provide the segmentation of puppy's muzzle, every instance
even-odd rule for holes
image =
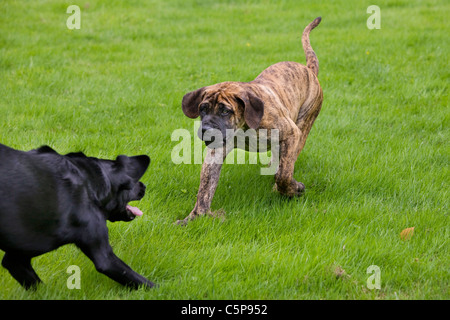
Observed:
[[[205,124],[207,125],[202,124],[198,131],[198,135],[201,140],[205,142],[205,145],[211,148],[217,148],[223,146],[225,143],[225,139],[226,137],[221,130],[214,127],[210,125]]]

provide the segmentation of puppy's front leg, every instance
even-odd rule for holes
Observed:
[[[207,154],[202,166],[200,180],[200,184],[197,196],[197,200],[194,208],[191,212],[185,219],[175,222],[180,225],[186,225],[189,221],[194,219],[199,216],[210,212],[210,208],[213,197],[219,180],[221,168],[225,158],[232,148],[227,148],[223,148],[211,149],[207,147]]]

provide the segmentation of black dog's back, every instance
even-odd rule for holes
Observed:
[[[36,150],[25,152],[12,149],[0,144],[0,248],[5,251],[10,250],[26,252],[28,254],[35,255],[52,250],[61,244],[56,241],[55,233],[60,222],[58,215],[58,202],[57,182],[52,172],[58,164],[53,158],[60,156],[55,153],[41,153]]]

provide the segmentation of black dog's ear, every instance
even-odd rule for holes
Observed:
[[[143,155],[130,157],[123,155],[117,156],[116,162],[118,166],[126,171],[127,175],[131,177],[133,180],[138,181],[143,176],[147,169],[150,163],[150,159],[147,155]]]
[[[39,153],[52,153],[57,154],[57,152],[50,147],[46,145],[42,146],[36,150],[38,154]]]
[[[199,105],[202,100],[205,87],[193,91],[186,94],[185,94],[182,100],[182,109],[185,115],[190,118],[197,118],[199,115]]]
[[[264,105],[263,101],[250,92],[248,92],[238,97],[244,104],[244,118],[249,127],[256,130],[259,126],[262,118],[264,114]]]
[[[64,156],[66,156],[70,158],[87,158],[87,156],[82,152],[71,152],[73,153],[69,153]]]

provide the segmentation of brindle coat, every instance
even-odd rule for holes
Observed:
[[[203,131],[212,128],[218,129],[223,132],[227,129],[268,129],[270,138],[270,129],[279,129],[279,166],[275,176],[275,189],[282,194],[290,197],[300,195],[305,187],[301,182],[297,182],[293,177],[294,165],[300,152],[304,146],[309,132],[321,108],[323,95],[318,79],[318,60],[309,42],[309,33],[322,21],[319,16],[305,28],[302,37],[302,43],[307,62],[307,66],[294,62],[282,62],[274,64],[266,69],[251,82],[224,82],[201,88],[185,95],[182,102],[182,109],[186,116],[194,119],[201,115]],[[178,224],[184,224],[200,215],[210,213],[211,202],[217,186],[223,161],[230,150],[208,148],[208,152],[202,167],[200,179],[200,185],[195,206],[191,213],[183,220],[179,220]],[[220,161],[211,161],[213,158]]]

